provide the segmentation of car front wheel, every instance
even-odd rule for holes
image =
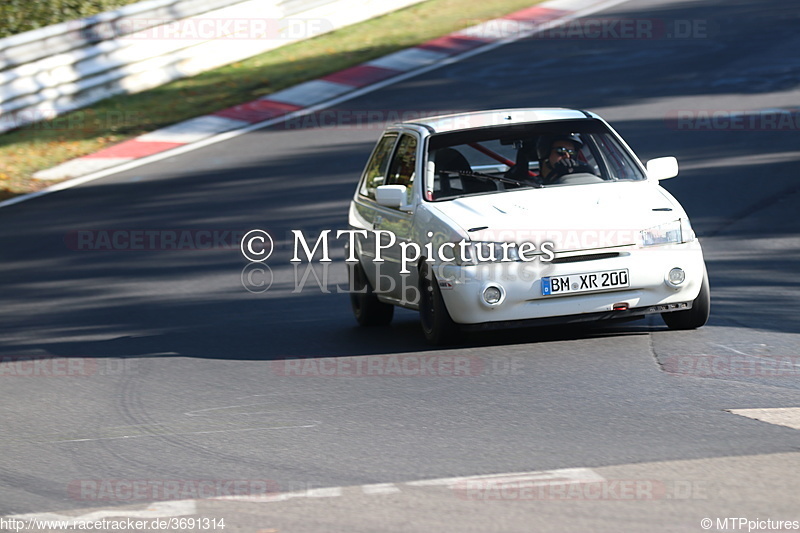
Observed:
[[[350,289],[352,292],[350,294],[352,310],[357,321],[361,326],[384,326],[389,324],[393,318],[394,306],[383,302],[379,301],[368,279],[360,262],[357,262],[349,269],[351,278]]]
[[[459,332],[457,324],[452,320],[443,300],[439,286],[434,274],[427,262],[423,261],[420,267],[419,281],[420,285],[420,317],[423,332],[427,341],[435,345],[442,345],[449,344],[455,341]]]
[[[664,313],[662,315],[663,320],[670,329],[681,330],[695,329],[704,325],[708,320],[710,313],[710,290],[707,273],[705,272],[700,292],[694,301],[691,309],[683,311]]]

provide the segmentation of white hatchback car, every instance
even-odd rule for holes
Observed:
[[[670,329],[693,329],[706,324],[710,308],[709,286],[702,250],[682,206],[657,182],[678,175],[677,161],[672,156],[650,160],[645,167],[610,125],[594,113],[568,109],[507,109],[433,117],[389,126],[377,143],[363,173],[348,213],[352,235],[351,298],[356,320],[363,325],[388,325],[396,305],[419,310],[425,338],[436,345],[454,341],[460,331],[616,319],[632,319],[659,312]]]

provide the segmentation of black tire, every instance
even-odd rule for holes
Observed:
[[[453,343],[458,337],[460,331],[458,326],[452,319],[443,300],[439,286],[434,274],[427,262],[423,261],[420,267],[419,278],[420,302],[420,319],[423,332],[427,341],[435,345],[444,345]]]
[[[377,326],[386,326],[392,321],[395,306],[379,301],[368,279],[360,262],[349,268],[351,279],[350,287],[354,292],[350,293],[351,304],[354,315],[359,325],[368,327]]]
[[[666,313],[662,313],[662,317],[667,326],[671,329],[678,330],[687,330],[696,329],[706,324],[710,314],[710,290],[707,273],[708,272],[704,272],[704,276],[700,291],[697,297],[693,302],[692,309],[684,311]]]

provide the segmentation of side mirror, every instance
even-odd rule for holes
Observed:
[[[646,164],[646,168],[649,179],[661,180],[668,179],[677,176],[679,171],[678,163],[676,158],[671,156],[666,157],[662,157],[650,160]]]
[[[375,188],[375,198],[378,204],[387,207],[399,209],[404,209],[408,208],[406,195],[407,189],[404,185],[383,185]]]

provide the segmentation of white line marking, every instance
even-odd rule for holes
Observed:
[[[117,509],[96,511],[78,516],[72,516],[53,513],[34,513],[11,515],[4,518],[27,521],[34,520],[67,521],[74,523],[81,523],[98,521],[108,517],[151,518],[158,518],[180,516],[196,514],[196,500],[182,500],[180,501],[161,502],[151,503],[146,510],[133,510]]]
[[[270,426],[253,428],[213,430],[189,432],[176,432],[172,433],[168,432],[151,434],[123,436],[90,438],[46,441],[39,441],[43,443],[53,444],[58,443],[85,442],[111,440],[130,439],[150,437],[156,437],[186,435],[244,432],[257,431],[316,427],[319,422],[315,420],[313,423],[305,425],[275,426]]]
[[[145,142],[159,142],[190,143],[224,132],[247,126],[249,122],[213,115],[206,115],[183,121],[148,133],[135,138],[135,140]]]
[[[568,468],[548,471],[538,471],[430,479],[403,483],[409,487],[445,487],[449,489],[456,489],[463,488],[468,482],[486,481],[501,484],[525,483],[534,486],[557,484],[573,484],[599,482],[606,479],[589,468]],[[257,503],[274,503],[296,498],[329,498],[342,496],[345,487],[333,487],[301,491],[252,495],[240,495],[226,496],[212,499],[217,500]],[[367,495],[392,494],[401,492],[400,488],[391,483],[360,485],[362,492]]]
[[[343,491],[342,487],[333,487],[329,488],[310,489],[306,492],[306,496],[312,498],[317,498],[336,497],[341,496]]]
[[[559,483],[565,484],[574,483],[582,483],[603,481],[604,478],[589,468],[569,468],[546,471],[538,471],[458,477],[417,481],[405,483],[410,486],[446,486],[450,488],[460,487],[469,482],[480,481],[490,481],[500,483],[516,483],[525,482],[533,485]]]
[[[800,407],[794,407],[792,408],[777,408],[755,409],[731,409],[727,411],[730,413],[772,424],[788,427],[793,429],[800,430]]]
[[[419,67],[428,65],[449,58],[448,54],[417,48],[410,48],[367,62],[366,65],[392,70],[405,72]]]
[[[592,2],[591,0],[553,0],[552,2],[548,2],[547,5],[548,8],[565,10],[570,11],[576,12],[587,7],[587,6],[591,6]]]
[[[477,55],[529,37],[545,30],[545,28],[538,28],[537,30],[487,44],[434,64],[428,65],[353,91],[344,95],[311,107],[235,130],[212,136],[194,143],[128,162],[116,167],[59,183],[36,192],[19,196],[0,202],[0,208],[9,206],[43,196],[55,192],[71,188],[111,175],[200,149],[210,145],[226,141],[245,134],[285,121],[290,121],[382,89],[386,87],[445,66],[451,65]],[[626,2],[631,0],[610,0],[551,21],[549,26],[567,23],[578,18],[583,17]],[[541,4],[543,8],[548,4]]]
[[[239,495],[225,496],[211,499],[218,500],[254,503],[272,503],[284,501],[295,498],[325,498],[338,497],[342,495],[343,491],[343,487],[332,487],[328,488],[311,489],[303,491],[288,492],[282,493],[271,493],[252,495]]]
[[[352,90],[352,86],[330,81],[318,79],[306,82],[267,96],[269,100],[289,104],[300,106],[308,106],[316,104],[347,93]]]
[[[222,496],[198,500],[188,500],[152,503],[145,511],[130,511],[119,509],[97,511],[75,517],[53,513],[35,513],[3,517],[23,520],[60,520],[95,521],[103,518],[120,516],[144,518],[186,515],[196,513],[196,501],[229,501],[253,503],[275,503],[297,498],[333,498],[342,496],[346,487],[328,487],[293,492]],[[406,482],[407,487],[445,487],[449,489],[461,489],[469,482],[486,481],[502,484],[525,483],[533,486],[555,484],[587,483],[605,481],[604,478],[589,468],[567,468],[547,471],[537,471],[443,478]],[[401,492],[400,488],[391,483],[360,485],[362,493],[368,495],[393,494]]]
[[[33,179],[45,181],[49,180],[62,179],[66,177],[91,173],[96,172],[122,164],[135,159],[132,157],[123,157],[113,158],[99,157],[95,158],[83,156],[63,163],[53,167],[36,172],[32,175]]]
[[[740,355],[749,356],[749,354],[742,352],[727,346],[719,344],[716,344],[712,343],[713,346],[715,346],[723,348],[731,351]]]
[[[245,404],[228,406],[207,408],[193,411],[185,412],[183,415],[193,417],[200,417],[209,416],[209,413],[213,413],[222,411],[226,411],[245,408],[248,407],[258,407],[264,409],[250,412],[222,413],[228,416],[263,414],[279,414],[281,413],[280,409],[272,404],[265,401],[260,403]]]
[[[759,359],[772,362],[776,362],[777,359],[773,357],[762,356],[760,355],[748,354],[727,346],[719,344],[712,344],[712,345],[726,349],[743,356],[748,357]],[[791,367],[800,368],[800,364],[788,363]]]
[[[381,494],[392,494],[397,493],[402,491],[393,484],[389,483],[384,483],[382,484],[377,484],[365,485],[361,486],[362,490],[364,494],[374,495]]]

